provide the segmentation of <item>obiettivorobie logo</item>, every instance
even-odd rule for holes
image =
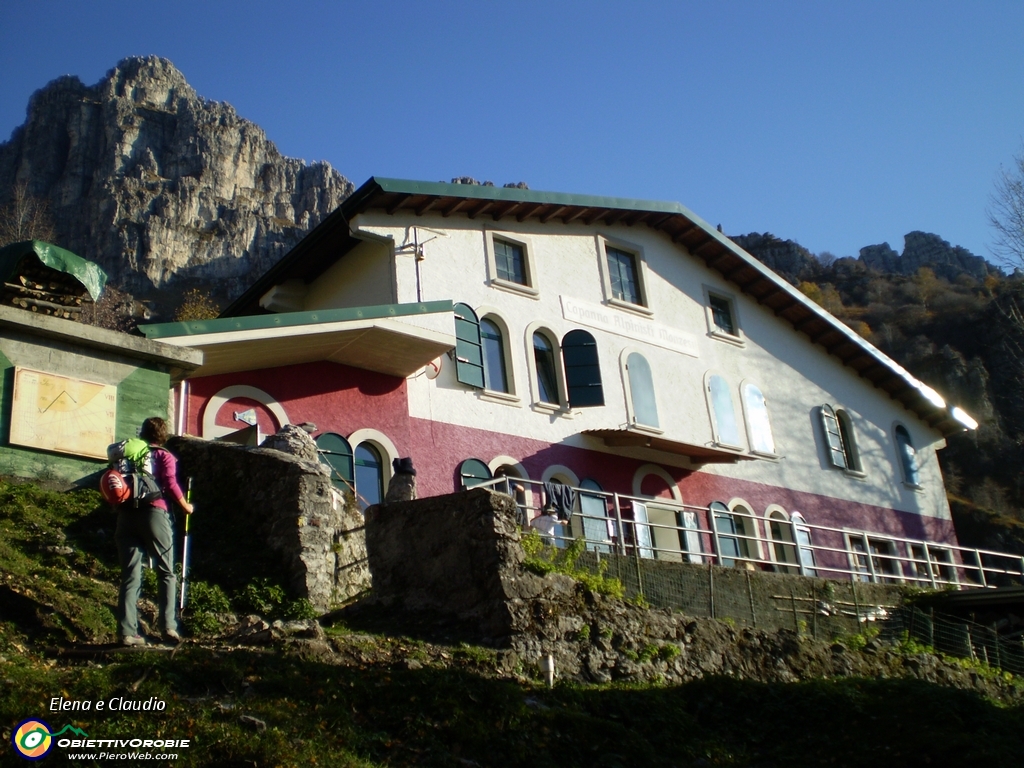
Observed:
[[[16,753],[27,760],[38,760],[49,754],[56,738],[69,731],[78,736],[88,737],[87,733],[69,724],[57,732],[51,732],[49,724],[42,720],[35,718],[30,718],[21,722],[12,732],[11,741]]]

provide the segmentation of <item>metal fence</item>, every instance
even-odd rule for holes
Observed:
[[[545,531],[545,538],[557,547],[566,547],[570,541],[584,539],[588,551],[646,560],[708,564],[806,576],[884,584],[913,584],[929,588],[989,587],[1024,583],[1024,556],[904,537],[887,533],[809,524],[797,513],[772,512],[762,518],[743,508],[731,509],[717,502],[706,508],[665,500],[572,487],[566,495],[572,499],[571,507],[562,508],[559,521]],[[515,498],[523,527],[535,526],[548,503],[544,482],[501,477],[475,484],[507,493]]]
[[[557,552],[582,539],[584,550],[575,565],[620,580],[628,599],[701,617],[724,619],[740,625],[768,629],[786,628],[821,639],[831,639],[873,627],[888,639],[912,638],[943,653],[972,659],[1024,674],[1023,639],[1000,637],[998,629],[902,605],[897,586],[912,585],[936,589],[997,586],[1024,582],[1024,558],[1018,555],[942,544],[881,533],[808,524],[799,516],[766,518],[720,505],[698,507],[665,500],[573,488],[571,508],[560,519],[540,524],[541,536]],[[477,485],[509,494],[515,499],[523,528],[529,527],[549,504],[543,483],[515,478],[496,478]]]

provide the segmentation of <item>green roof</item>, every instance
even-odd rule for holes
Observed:
[[[86,289],[94,302],[100,297],[107,281],[107,275],[98,265],[60,247],[36,239],[9,244],[0,250],[0,278],[7,283],[13,277],[22,259],[29,254],[35,254],[44,265],[53,269],[70,275],[78,280]]]
[[[395,304],[361,307],[221,318],[207,320],[140,325],[139,330],[149,339],[172,338],[186,336],[195,336],[218,333],[324,324],[366,319],[377,319],[438,313],[452,311],[452,301],[444,300],[421,303]]]
[[[612,208],[624,210],[677,213],[692,217],[693,213],[677,202],[658,201],[530,190],[512,187],[498,187],[486,185],[444,183],[385,178],[374,176],[344,203],[351,201],[354,206],[359,206],[359,192],[374,183],[384,192],[415,195],[452,196],[474,199],[523,202],[593,208]]]

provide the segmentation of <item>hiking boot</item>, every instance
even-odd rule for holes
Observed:
[[[176,630],[168,630],[163,633],[163,639],[165,643],[177,645],[183,642],[181,635]]]
[[[121,638],[121,645],[128,647],[146,646],[146,640],[141,636],[135,635],[133,636],[125,636]]]

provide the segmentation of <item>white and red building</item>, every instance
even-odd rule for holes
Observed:
[[[496,471],[523,478],[649,499],[649,523],[663,513],[685,527],[680,504],[719,510],[718,532],[739,535],[738,558],[786,560],[772,537],[794,541],[803,524],[836,529],[826,546],[850,551],[848,562],[858,570],[857,551],[874,551],[876,567],[893,575],[885,555],[918,557],[906,539],[934,543],[930,559],[943,559],[942,546],[956,543],[936,453],[948,435],[976,426],[973,420],[679,204],[372,178],[215,320],[144,327],[149,338],[204,350],[205,362],[177,392],[179,430],[207,438],[218,438],[255,420],[267,434],[288,423],[312,422],[324,455],[367,502],[376,501],[387,486],[393,458],[413,457],[420,496],[448,493]],[[654,532],[652,549],[678,557],[707,543],[700,538]]]

